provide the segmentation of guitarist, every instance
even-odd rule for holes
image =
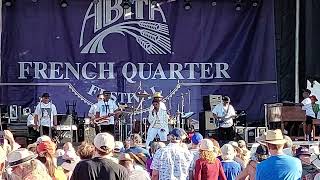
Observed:
[[[212,110],[214,118],[219,121],[219,130],[218,128],[219,136],[219,140],[222,141],[232,141],[234,137],[233,123],[233,119],[236,117],[236,113],[233,106],[230,103],[230,99],[228,96],[224,96],[222,99],[223,102],[214,107],[214,109]]]
[[[98,128],[100,132],[96,132],[97,134],[101,132],[107,132],[113,135],[114,133],[114,121],[115,117],[114,116],[118,114],[120,112],[116,103],[111,97],[111,92],[109,91],[105,91],[103,92],[104,100],[100,100],[97,105],[98,106],[96,114],[94,121],[99,124],[100,128]]]

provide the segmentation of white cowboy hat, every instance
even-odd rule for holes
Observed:
[[[265,140],[261,141],[264,143],[272,144],[276,145],[281,144],[285,144],[287,142],[282,133],[280,129],[275,129],[277,130],[268,130],[266,134]]]
[[[66,170],[69,171],[73,171],[79,161],[66,161],[62,163],[61,167]]]
[[[36,158],[38,156],[36,155],[24,148],[22,148],[17,150],[16,150],[8,154],[7,160],[10,167],[13,167],[23,163],[27,162]]]
[[[162,97],[161,92],[156,92],[153,94],[153,98],[163,98],[163,95]]]

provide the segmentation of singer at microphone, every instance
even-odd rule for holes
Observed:
[[[156,99],[154,99],[152,103],[153,108],[150,112],[149,110],[149,115],[148,120],[150,124],[147,135],[146,146],[149,146],[150,142],[154,140],[157,135],[159,135],[160,141],[167,141],[167,134],[169,133],[168,126],[168,122],[169,116],[167,113],[167,111],[161,108],[160,107],[160,101]]]

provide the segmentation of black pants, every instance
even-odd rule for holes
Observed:
[[[109,124],[111,125],[104,125],[96,126],[95,131],[96,129],[96,134],[106,132],[110,134],[114,135],[114,124]]]
[[[233,141],[234,139],[234,131],[233,127],[226,128],[220,127],[219,128],[219,140],[222,141]]]
[[[30,144],[36,142],[38,137],[40,137],[40,133],[37,131],[33,129],[35,128],[31,127],[28,127],[28,136],[30,140],[30,142],[27,142]]]

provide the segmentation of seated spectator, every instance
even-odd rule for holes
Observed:
[[[56,148],[56,144],[51,141],[44,141],[46,142],[42,142],[37,146],[38,160],[39,160],[44,164],[47,169],[49,175],[56,180],[66,180],[67,178],[64,173],[62,168],[56,166],[56,162],[57,163],[55,158]]]
[[[189,167],[193,158],[191,153],[188,150],[181,147],[182,140],[185,135],[183,131],[179,128],[175,128],[170,132],[169,137],[170,143],[165,147],[158,150],[155,154],[151,166],[152,171],[153,169],[152,176],[152,180],[165,179],[188,179],[189,171]]]
[[[319,173],[320,173],[320,171],[317,167],[312,164],[310,159],[311,155],[308,148],[306,147],[299,147],[296,151],[296,157],[299,158],[302,164],[302,179],[314,179],[315,175]]]
[[[120,153],[124,151],[124,146],[122,142],[120,141],[116,141],[115,143],[115,147],[113,153],[113,157],[115,158],[119,158],[120,154]]]
[[[111,134],[107,133],[99,133],[94,137],[95,155],[93,159],[80,161],[76,166],[74,170],[72,175],[71,180],[87,180],[106,179],[115,180],[113,179],[122,180],[126,180],[129,178],[127,170],[123,167],[121,165],[117,164],[111,160],[113,154],[113,150],[115,146],[114,138]]]
[[[90,159],[94,156],[95,151],[95,147],[90,143],[85,141],[83,142],[82,142],[80,146],[78,148],[77,153],[79,156],[81,160],[85,160]]]
[[[245,180],[249,179],[251,180],[255,180],[256,170],[256,168],[257,164],[268,158],[268,151],[266,146],[262,145],[261,145],[257,147],[255,154],[255,160],[250,160],[246,168],[241,172],[239,176],[236,177],[237,180]]]
[[[233,160],[235,159],[236,153],[232,145],[230,144],[224,144],[221,149],[222,153],[222,157],[223,161],[221,162],[226,176],[227,178],[227,180],[235,180],[237,175],[239,175],[241,171],[241,167],[240,164]]]
[[[43,165],[37,160],[36,159],[37,156],[31,152],[26,149],[22,148],[11,152],[8,156],[8,165],[11,169],[11,179],[16,180],[52,180],[52,178],[48,175],[47,171]]]
[[[142,148],[142,139],[140,135],[138,134],[133,134],[131,138],[131,141],[130,148],[125,151],[127,153],[131,152],[132,153],[136,154],[141,153],[145,154],[146,157],[149,157],[149,153],[146,149]]]
[[[158,149],[165,147],[165,144],[162,142],[154,142],[154,141],[150,143],[150,147],[149,152],[150,156],[147,160],[146,164],[146,168],[147,172],[151,175],[149,176],[152,176],[152,171],[150,167],[151,167],[152,162],[154,154],[156,153]]]
[[[132,180],[137,180],[135,179],[144,180],[150,180],[150,177],[147,171],[139,169],[136,169],[134,165],[134,161],[129,154],[125,153],[124,153],[120,155],[119,160],[119,164],[123,166],[128,170],[129,174],[129,178]]]
[[[266,134],[266,139],[262,142],[268,146],[268,150],[271,155],[270,157],[257,165],[256,174],[256,180],[263,180],[267,179],[269,180],[278,179],[287,180],[296,179],[300,179],[302,175],[302,167],[301,163],[298,159],[284,154],[283,152],[283,148],[286,141],[283,136],[281,130],[277,129],[278,130],[268,130]]]
[[[200,158],[196,161],[194,179],[196,180],[200,180],[204,179],[206,180],[213,179],[226,180],[226,176],[225,176],[223,168],[219,159],[216,158],[216,154],[214,151],[214,146],[212,141],[208,139],[203,139],[200,143]]]

